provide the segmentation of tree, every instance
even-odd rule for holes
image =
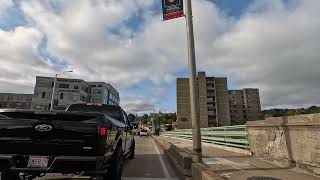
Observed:
[[[290,116],[303,114],[307,114],[320,113],[320,107],[316,106],[312,106],[306,109],[304,108],[294,109],[274,109],[266,110],[262,111],[265,116],[273,117]]]
[[[144,114],[141,119],[141,123],[143,124],[147,124],[147,123],[149,120],[149,115],[148,114]]]
[[[128,118],[130,122],[135,122],[136,120],[136,116],[132,114],[130,114],[129,113]]]
[[[173,113],[173,117],[172,118],[173,122],[176,122],[177,121],[177,117],[176,113]]]

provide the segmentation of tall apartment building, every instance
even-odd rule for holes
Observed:
[[[119,94],[111,85],[103,82],[87,82],[81,79],[57,78],[56,84],[56,88],[54,98],[54,109],[65,109],[68,105],[76,103],[90,103],[113,104],[119,104],[120,99]],[[32,99],[32,109],[49,109],[51,105],[51,100],[53,88],[54,81],[54,77],[46,77],[36,76],[36,84],[34,90],[34,96]],[[109,98],[113,98],[112,100]]]
[[[260,102],[259,89],[246,88],[245,89],[239,90],[229,90],[229,98],[230,110],[231,124],[233,125],[244,124],[247,122],[246,121],[263,119],[262,118],[261,107]]]
[[[31,107],[31,103],[33,95],[34,94],[25,94],[7,93],[0,93],[0,108],[3,109],[30,109]]]
[[[245,111],[243,94],[242,90],[229,90],[229,98],[230,112],[231,124],[234,125],[240,125],[245,123],[246,121],[245,117],[246,115],[246,111]]]
[[[244,105],[246,114],[245,117],[246,120],[249,121],[262,119],[261,105],[260,100],[259,90],[257,89],[246,88],[241,91],[243,91]]]
[[[230,116],[228,95],[227,78],[223,77],[206,77],[205,72],[199,72],[198,75],[199,99],[200,119],[200,127],[205,128],[203,127],[221,126],[230,125]],[[191,128],[191,120],[190,99],[189,78],[177,78],[177,118],[178,128]]]
[[[95,103],[105,104],[118,105],[120,100],[118,91],[108,83],[102,82],[88,82],[91,88],[91,98],[90,102]]]
[[[232,90],[228,91],[227,82],[227,77],[206,77],[205,72],[199,72],[197,81],[199,90],[198,96],[199,96],[200,123],[200,127],[211,127],[243,124],[249,120],[258,120],[262,118],[259,94],[259,89],[246,88],[241,90]],[[190,99],[189,78],[177,78],[177,120],[178,128],[191,128],[191,120]]]

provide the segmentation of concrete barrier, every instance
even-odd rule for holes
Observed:
[[[268,160],[279,166],[286,167],[297,167],[311,174],[320,176],[320,114],[307,114],[309,115],[304,115],[284,117],[280,117],[268,118],[263,121],[250,121],[246,123],[250,148],[254,156]]]
[[[169,161],[171,164],[175,169],[180,180],[187,180],[191,179],[192,174],[191,171],[192,159],[190,155],[186,150],[180,149],[171,143],[163,139],[159,136],[153,136],[154,139],[157,144],[162,148],[163,148],[165,156],[169,159]]]
[[[221,178],[215,174],[212,170],[210,171],[209,167],[203,164],[197,163],[193,163],[192,160],[192,156],[190,152],[182,148],[180,148],[169,142],[159,136],[153,136],[154,139],[157,144],[163,148],[165,154],[168,158],[170,163],[172,164],[175,169],[180,180],[221,180]]]

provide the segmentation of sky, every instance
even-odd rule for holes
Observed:
[[[188,77],[185,17],[162,22],[161,0],[79,0],[75,1],[57,0],[0,0],[0,92],[25,93],[32,93],[36,76],[52,76],[58,72],[73,69],[72,73],[62,75],[68,78],[79,78],[89,81],[105,81],[113,85],[120,93],[122,106],[129,112],[140,113],[150,112],[154,106],[156,111],[174,112],[176,108],[176,77]],[[320,0],[192,0],[194,23],[197,71],[206,71],[207,75],[228,77],[228,89],[259,88],[262,109],[301,107],[320,104],[320,70],[320,38],[319,34],[320,24]]]

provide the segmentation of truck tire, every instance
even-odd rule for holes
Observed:
[[[115,152],[113,162],[111,166],[109,171],[108,172],[107,179],[110,180],[121,180],[123,164],[123,151],[121,147],[118,147]]]
[[[130,150],[130,156],[129,154],[128,159],[131,159],[129,160],[134,159],[135,155],[135,142],[134,140]]]
[[[108,173],[104,175],[100,175],[93,177],[93,180],[121,180],[122,173],[123,159],[123,153],[122,148],[117,148],[113,157],[113,162],[109,170],[108,169]]]

